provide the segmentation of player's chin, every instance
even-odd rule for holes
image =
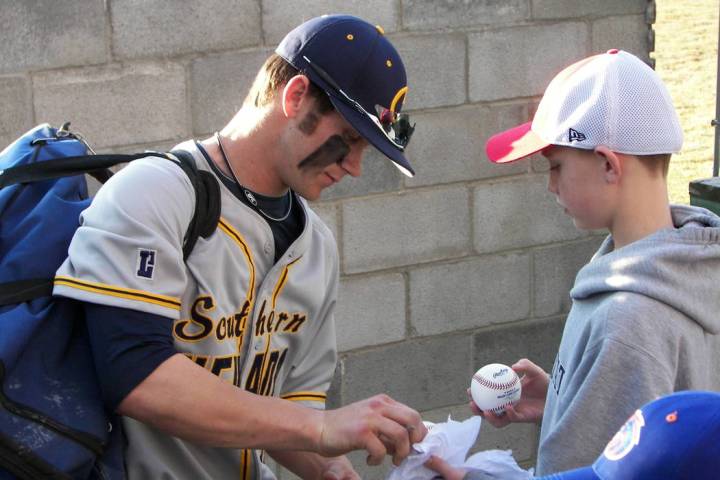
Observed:
[[[302,191],[295,192],[308,201],[314,201],[319,199],[323,190],[319,188],[312,188],[310,189],[306,189]]]

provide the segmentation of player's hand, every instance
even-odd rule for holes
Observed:
[[[549,382],[549,376],[542,368],[527,359],[521,359],[510,367],[521,377],[522,394],[519,401],[513,406],[508,406],[503,413],[499,416],[491,412],[483,412],[470,399],[470,406],[473,411],[494,426],[498,428],[506,426],[511,423],[521,422],[526,423],[539,423],[542,419]]]
[[[321,480],[361,480],[361,478],[354,469],[347,457],[343,456],[328,460],[322,473]]]
[[[337,456],[359,448],[368,451],[367,464],[372,465],[379,465],[386,454],[392,455],[394,464],[398,465],[410,454],[412,444],[420,442],[425,436],[427,431],[418,412],[396,401],[383,393],[338,409],[323,412],[318,453],[328,456]]]
[[[465,470],[453,467],[441,458],[434,455],[431,455],[430,459],[424,464],[425,467],[438,473],[444,480],[461,480],[465,478],[466,474]]]

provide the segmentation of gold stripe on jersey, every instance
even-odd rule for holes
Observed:
[[[180,298],[154,294],[143,291],[125,288],[86,281],[64,276],[56,276],[54,280],[54,285],[60,285],[99,294],[159,305],[168,308],[176,310],[180,310],[181,305]]]
[[[255,268],[250,250],[243,236],[229,224],[226,220],[221,217],[218,224],[219,228],[229,236],[234,241],[240,246],[245,256],[248,263],[250,275],[249,286],[246,298],[251,302],[253,301],[255,282]]]
[[[302,256],[289,263],[285,266],[279,280],[274,289],[272,299],[272,309],[274,310],[276,306],[276,302],[277,298],[287,282],[287,280],[289,273],[289,269],[297,262],[302,258]]]
[[[319,392],[312,392],[310,391],[304,392],[293,392],[281,395],[282,399],[293,401],[312,401],[324,403],[326,402],[327,395],[323,393]]]
[[[249,480],[251,475],[252,467],[251,463],[252,457],[252,451],[248,449],[243,449],[241,452],[241,477],[240,475],[241,480]]]

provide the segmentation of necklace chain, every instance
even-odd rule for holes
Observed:
[[[241,190],[251,205],[266,218],[273,221],[280,222],[286,220],[289,216],[292,210],[293,197],[292,192],[288,189],[289,204],[287,212],[281,217],[277,218],[270,215],[261,209],[252,191],[251,191],[240,183],[234,170],[223,147],[219,133],[215,132],[215,137],[224,161],[231,173],[234,181]]]

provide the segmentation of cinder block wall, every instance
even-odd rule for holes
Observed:
[[[472,372],[488,362],[510,363],[524,355],[550,369],[569,305],[567,292],[579,267],[589,258],[602,237],[577,231],[546,190],[546,175],[538,159],[507,166],[491,166],[484,156],[483,143],[493,131],[530,119],[541,93],[554,74],[571,61],[617,46],[649,60],[652,44],[653,0],[369,0],[362,2],[331,0],[26,0],[0,3],[0,99],[0,142],[3,146],[36,123],[69,121],[101,152],[168,148],[188,137],[202,138],[223,126],[237,110],[257,69],[285,33],[301,21],[326,12],[353,13],[381,25],[405,58],[410,88],[405,111],[411,111],[418,125],[409,153],[418,176],[408,180],[377,153],[368,153],[362,179],[344,180],[314,205],[336,234],[341,256],[342,281],[336,316],[341,357],[331,392],[331,406],[343,405],[382,391],[418,409],[431,421],[467,418],[466,391]],[[538,428],[526,425],[499,430],[484,425],[478,448],[511,448],[522,464],[533,464]],[[378,468],[365,467],[363,453],[350,455],[364,478],[384,478],[389,462]],[[294,477],[279,470],[282,479]]]

